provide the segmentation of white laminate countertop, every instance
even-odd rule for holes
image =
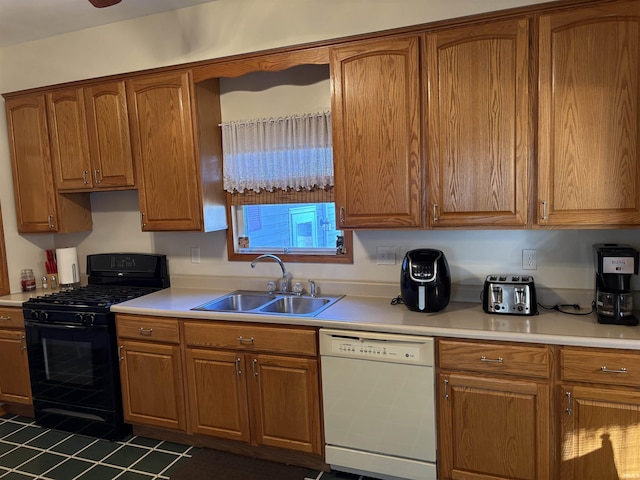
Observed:
[[[314,317],[299,317],[265,314],[250,314],[196,311],[190,309],[231,292],[229,290],[173,287],[112,306],[111,311],[118,313],[198,319],[315,326],[338,329],[492,340],[599,347],[607,348],[640,349],[640,327],[606,325],[598,324],[596,314],[578,316],[543,310],[537,316],[521,316],[485,314],[480,303],[453,302],[443,311],[436,313],[412,312],[402,304],[390,305],[391,298],[348,295]],[[34,292],[9,294],[0,298],[0,306],[19,306],[31,296]],[[41,295],[47,291],[36,291]]]

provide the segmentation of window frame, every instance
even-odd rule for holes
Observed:
[[[236,219],[233,210],[232,199],[232,194],[226,191],[227,214],[230,221],[227,230],[227,255],[229,261],[243,261],[248,262],[252,261],[258,256],[263,253],[270,253],[276,255],[283,261],[298,263],[315,263],[338,264],[353,264],[353,238],[352,231],[342,229],[346,253],[341,255],[306,254],[294,253],[285,253],[284,251],[275,249],[269,252],[243,253],[237,253],[235,249],[236,225]]]

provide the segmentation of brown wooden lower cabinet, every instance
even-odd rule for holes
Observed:
[[[23,316],[21,308],[0,307],[0,402],[25,405],[32,405],[32,400]]]
[[[120,368],[124,415],[126,421],[130,423],[155,426],[175,430],[186,431],[186,417],[183,382],[182,361],[178,319],[173,319],[126,315],[117,315],[117,328],[120,359]]]
[[[309,453],[322,454],[322,447],[319,378],[315,330],[295,327],[241,324],[184,322],[187,387],[190,413],[190,429],[196,433],[246,442],[256,445],[268,446]]]
[[[438,479],[473,480],[548,480],[553,476],[551,384],[551,351],[547,346],[449,340],[438,340],[439,371],[437,392],[438,416]]]

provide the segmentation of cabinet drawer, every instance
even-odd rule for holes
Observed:
[[[316,333],[314,329],[304,329],[299,327],[279,326],[258,326],[254,324],[233,324],[185,322],[184,329],[187,346],[218,348],[228,348],[236,350],[260,351],[317,356],[317,348]]]
[[[563,348],[561,352],[561,378],[565,381],[588,382],[607,384],[634,386],[640,386],[640,352],[622,352],[613,350],[608,352],[586,349],[573,349]]]
[[[541,346],[510,345],[495,343],[481,343],[457,341],[439,340],[439,368],[503,374],[516,375],[544,378],[549,378],[551,371],[551,353],[549,347]]]
[[[0,307],[0,328],[24,328],[24,321],[22,309],[18,307]]]
[[[180,344],[179,323],[177,319],[162,319],[154,317],[117,315],[116,319],[117,325],[117,333],[119,338],[126,338],[157,342]]]

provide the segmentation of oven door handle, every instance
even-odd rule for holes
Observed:
[[[45,328],[61,330],[85,330],[99,328],[95,326],[75,325],[61,324],[49,324],[45,323],[33,322],[25,320],[24,324],[26,327],[30,327]]]

